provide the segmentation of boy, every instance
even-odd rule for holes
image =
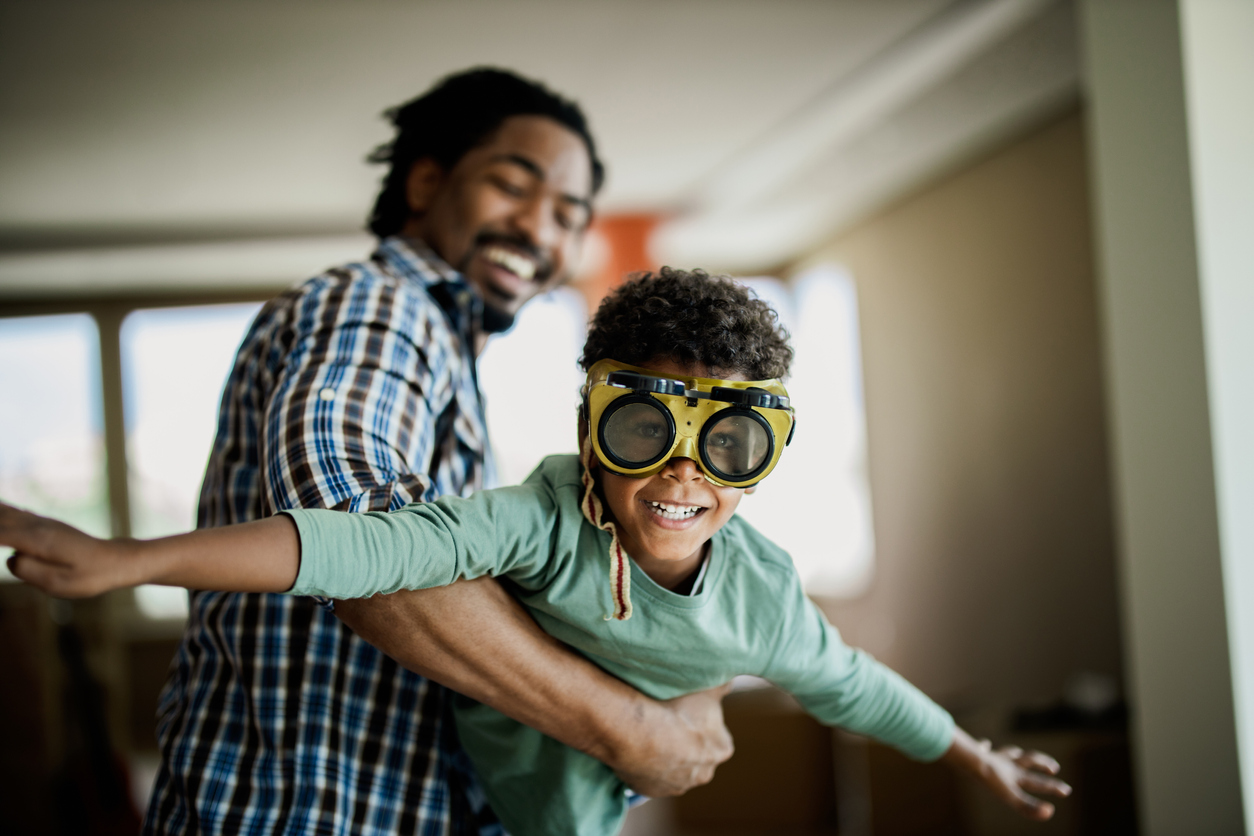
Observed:
[[[1053,808],[1027,792],[1065,796],[1070,788],[1049,776],[1058,766],[1043,754],[993,751],[956,728],[948,714],[891,671],[846,645],[806,597],[788,556],[734,515],[741,497],[772,471],[796,426],[783,384],[792,353],[771,309],[729,280],[665,269],[622,286],[603,303],[592,323],[581,363],[588,374],[579,420],[581,456],[550,457],[521,486],[409,506],[392,514],[294,510],[266,520],[146,542],[99,541],[51,521],[0,506],[0,542],[16,546],[13,574],[56,594],[76,596],[149,581],[209,590],[274,591],[344,598],[439,585],[488,573],[505,579],[542,628],[649,695],[663,699],[713,686],[745,672],[766,677],[795,695],[807,710],[825,723],[872,735],[923,761],[942,758],[975,774],[1009,803],[1033,818],[1049,818]],[[458,729],[502,824],[514,835],[617,833],[628,806],[626,788],[606,766],[482,705],[463,700],[457,707]],[[357,554],[351,572],[337,554]],[[535,397],[546,396],[539,376]]]

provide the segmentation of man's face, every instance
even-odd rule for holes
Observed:
[[[416,163],[410,179],[410,206],[414,214],[402,233],[422,239],[476,288],[489,308],[509,319],[532,297],[563,282],[574,265],[591,215],[591,164],[586,145],[577,134],[548,117],[526,115],[507,118],[487,142],[469,151],[446,173],[427,160]]]

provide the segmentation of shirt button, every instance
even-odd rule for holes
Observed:
[[[334,389],[329,387],[321,389],[318,396],[320,400],[326,401],[330,401],[334,400],[336,394]]]

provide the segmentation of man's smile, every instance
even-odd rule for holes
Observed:
[[[535,285],[543,285],[553,273],[553,264],[541,251],[524,238],[500,233],[486,232],[480,234],[474,242],[463,269],[464,274],[474,269],[479,277],[479,287],[489,304],[506,305],[528,299],[535,291]]]
[[[482,257],[486,260],[507,270],[526,282],[535,277],[538,268],[536,261],[530,257],[500,245],[493,244],[486,247],[481,251]]]

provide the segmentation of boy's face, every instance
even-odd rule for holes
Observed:
[[[640,479],[622,475],[600,468],[600,481],[604,500],[618,526],[622,546],[642,570],[661,585],[668,588],[683,582],[699,565],[706,543],[734,514],[745,490],[711,484],[693,459],[675,457],[669,460],[660,472]],[[699,377],[744,380],[742,375],[726,376],[699,364],[688,366],[664,357],[641,364],[660,375],[681,378]]]

